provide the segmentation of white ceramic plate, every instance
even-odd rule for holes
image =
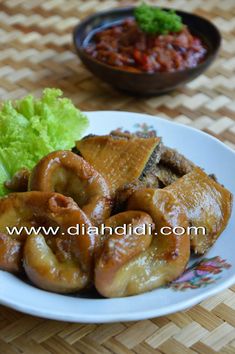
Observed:
[[[210,259],[201,263],[200,268],[196,266],[190,271],[173,287],[157,289],[141,295],[123,298],[109,299],[75,296],[66,296],[43,291],[6,272],[0,271],[0,303],[26,313],[52,319],[76,322],[93,323],[138,320],[164,315],[185,309],[198,303],[204,299],[217,293],[235,283],[235,207],[228,226],[206,257]],[[203,168],[209,173],[215,173],[219,181],[235,195],[235,153],[223,144],[214,138],[197,130],[159,118],[146,115],[126,112],[107,112],[102,111],[87,113],[90,120],[90,128],[88,133],[103,134],[108,133],[112,130],[121,127],[128,131],[145,130],[156,130],[158,134],[163,137],[164,143],[177,149]],[[180,287],[187,288],[185,291],[175,289]]]

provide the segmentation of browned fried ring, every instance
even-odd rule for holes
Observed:
[[[16,234],[11,236],[12,240],[11,244],[15,241],[19,247],[15,249],[14,257],[17,259],[21,256],[22,249],[26,241],[24,252],[24,268],[27,274],[33,283],[40,287],[51,291],[62,292],[71,292],[79,290],[90,284],[92,276],[94,252],[97,244],[97,237],[93,234],[87,234],[75,236],[71,236],[68,232],[68,228],[72,226],[75,227],[82,224],[88,227],[92,225],[89,219],[86,215],[77,205],[72,198],[66,197],[57,193],[52,193],[33,191],[34,192],[14,193],[0,200],[0,232],[5,232],[7,226],[11,228],[16,225],[19,228],[23,226],[28,228],[33,226],[36,228],[40,226],[58,228],[58,234],[55,236],[46,236],[46,241],[42,235],[33,235],[26,237],[25,233],[17,236]],[[3,238],[5,250],[9,252],[5,254],[5,263],[0,264],[3,270],[7,267],[3,265],[9,264],[12,257],[12,249],[9,245],[9,234],[7,238]],[[62,273],[61,263],[66,271]]]
[[[148,291],[166,284],[179,276],[184,270],[190,257],[190,242],[188,234],[186,232],[181,236],[176,236],[173,232],[174,227],[179,226],[186,229],[188,225],[188,221],[183,209],[179,203],[169,191],[157,189],[148,189],[136,190],[130,198],[128,204],[128,209],[133,210],[141,210],[150,215],[155,225],[155,229],[158,235],[153,237],[151,244],[144,251],[137,253],[131,258],[122,263],[115,272],[108,272],[105,267],[110,262],[112,266],[112,259],[107,261],[103,255],[96,266],[96,276],[95,278],[96,286],[100,293],[107,297],[117,297],[133,295]],[[162,233],[161,227],[170,227],[170,232],[167,236]],[[110,255],[106,251],[104,255]]]
[[[151,227],[153,224],[152,218],[145,212],[129,210],[115,215],[106,220],[105,225],[107,227],[115,228],[120,226],[123,227],[127,227],[126,233],[122,235],[119,235],[120,232],[107,236],[96,262],[95,271],[95,285],[100,294],[107,297],[124,296],[129,280],[127,276],[118,277],[119,271],[123,269],[132,259],[146,250],[149,246],[152,240]],[[130,225],[132,230],[127,230]]]
[[[24,250],[24,257],[23,261],[25,270],[28,277],[34,284],[43,289],[60,293],[69,293],[76,292],[88,286],[90,282],[90,276],[88,272],[83,271],[80,262],[70,254],[67,260],[62,260],[51,250],[42,234],[35,235],[35,234],[28,237],[25,243]]]
[[[40,160],[32,172],[29,183],[29,189],[47,192],[57,192],[73,198],[79,206],[87,215],[93,223],[102,223],[110,215],[111,207],[111,200],[108,186],[104,178],[87,162],[79,156],[69,151],[57,151],[51,153]]]
[[[128,272],[131,276],[129,283],[129,294],[144,292],[161,286],[177,278],[184,270],[189,260],[190,254],[190,239],[187,233],[188,220],[183,208],[174,196],[168,191],[161,189],[156,189],[146,188],[135,192],[130,198],[128,204],[128,209],[135,209],[147,212],[152,218],[155,225],[157,235],[155,235],[149,248],[138,257],[129,265]],[[185,229],[185,233],[179,236],[174,233],[174,227],[180,227]],[[138,274],[137,278],[133,274]],[[165,227],[169,228],[162,231]]]

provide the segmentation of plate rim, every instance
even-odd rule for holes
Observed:
[[[220,292],[228,288],[235,283],[235,275],[226,281],[218,286],[210,289],[203,293],[193,297],[185,301],[182,301],[178,304],[174,304],[163,307],[159,310],[157,308],[155,313],[153,309],[146,311],[146,310],[133,313],[121,314],[115,314],[115,319],[113,314],[97,315],[96,314],[82,315],[78,314],[80,313],[65,315],[57,313],[53,313],[41,310],[39,308],[35,309],[34,307],[25,305],[23,306],[16,302],[7,300],[2,300],[0,297],[0,305],[9,307],[22,313],[25,313],[34,316],[41,317],[46,319],[70,322],[75,323],[112,323],[130,321],[137,321],[160,317],[165,316],[188,309],[198,304],[204,300],[219,293]],[[130,298],[134,298],[131,295]],[[1,291],[0,294],[1,297]]]

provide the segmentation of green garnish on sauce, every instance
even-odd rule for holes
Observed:
[[[134,13],[135,19],[142,31],[151,34],[167,34],[171,32],[180,32],[183,27],[182,18],[176,14],[174,10],[165,11],[159,8],[154,7],[143,3],[135,9]]]

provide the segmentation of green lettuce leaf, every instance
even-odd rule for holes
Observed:
[[[10,178],[15,172],[24,167],[30,169],[44,156],[50,152],[57,150],[70,149],[74,146],[75,140],[79,140],[88,126],[88,120],[86,116],[77,109],[69,99],[65,98],[61,98],[62,94],[60,89],[44,89],[41,99],[37,99],[30,95],[13,103],[10,100],[4,103],[0,112],[0,196],[7,194],[4,184],[5,180]]]

